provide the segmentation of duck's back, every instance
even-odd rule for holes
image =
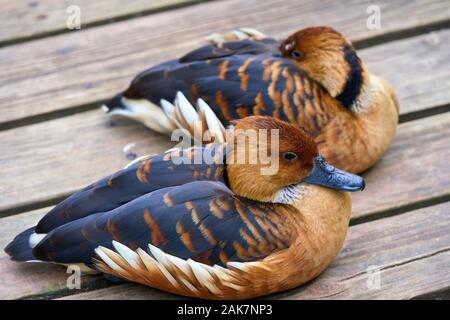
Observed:
[[[228,124],[230,120],[241,118],[252,115],[269,115],[287,121],[301,125],[313,134],[320,131],[322,127],[328,122],[333,112],[329,105],[332,101],[325,90],[311,79],[307,74],[290,60],[280,55],[277,41],[270,38],[262,40],[245,40],[225,43],[221,45],[207,45],[191,52],[179,59],[166,62],[149,69],[138,75],[122,96],[131,99],[147,99],[156,105],[160,104],[161,99],[172,101],[179,90],[193,103],[199,98],[204,99],[224,124]]]

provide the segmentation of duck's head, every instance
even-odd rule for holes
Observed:
[[[361,59],[357,55],[350,41],[342,34],[330,27],[326,27],[321,26],[303,29],[291,35],[284,41],[280,44],[280,50],[283,56],[292,60],[313,79],[324,87],[329,93],[333,97],[341,101],[344,106],[350,110],[361,96],[368,81],[368,75],[367,70]]]
[[[364,181],[361,177],[338,169],[326,163],[324,158],[319,155],[316,143],[304,130],[299,127],[272,117],[260,116],[252,116],[235,121],[235,126],[227,140],[229,145],[227,156],[227,171],[230,187],[237,194],[255,200],[275,203],[277,198],[284,189],[301,184],[312,184],[339,190],[352,192],[364,189]]]

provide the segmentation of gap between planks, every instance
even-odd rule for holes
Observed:
[[[139,17],[142,17],[173,10],[208,2],[217,1],[219,0],[173,0],[175,1],[170,1],[166,4],[152,5],[151,3],[145,6],[139,11],[122,14],[107,16],[84,23],[81,26],[83,30],[131,19]],[[27,35],[17,35],[15,38],[0,40],[0,48],[4,47],[41,39],[72,32],[75,30],[69,29],[62,24],[60,28],[54,28],[48,31],[43,30],[33,34]],[[66,14],[65,10],[61,10],[64,8],[58,8],[61,9],[60,15]],[[82,5],[80,8],[82,15],[84,7]],[[102,10],[97,8],[96,10]],[[76,3],[71,3],[76,5]]]

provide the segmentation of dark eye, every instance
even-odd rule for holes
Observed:
[[[303,56],[301,52],[297,50],[293,50],[291,53],[291,56],[295,59],[299,59],[303,57],[301,56]]]
[[[293,160],[297,158],[297,154],[292,152],[287,152],[283,154],[284,159],[287,160]]]

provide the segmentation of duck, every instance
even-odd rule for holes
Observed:
[[[51,210],[34,226],[17,235],[5,250],[12,260],[49,262],[67,266],[76,265],[85,273],[102,273],[109,279],[123,279],[184,296],[208,299],[248,299],[294,288],[315,278],[335,259],[344,242],[351,212],[351,193],[365,188],[364,179],[359,176],[333,167],[320,155],[314,139],[296,125],[268,116],[251,116],[236,120],[225,142],[172,150],[136,160],[123,169],[93,183],[68,197]],[[271,161],[266,161],[261,154],[268,154]],[[251,132],[258,132],[257,139],[252,138]]]
[[[213,112],[208,115],[210,123],[221,123],[213,128],[227,127],[233,120],[253,115],[268,115],[298,125],[307,131],[315,140],[321,153],[331,165],[353,173],[361,173],[375,164],[386,152],[395,134],[399,113],[398,99],[392,86],[382,78],[371,73],[350,42],[343,34],[328,26],[317,26],[299,30],[280,42],[253,29],[238,30],[231,34],[210,36],[210,43],[194,50],[179,58],[161,63],[138,74],[125,91],[116,95],[102,107],[107,113],[129,117],[141,122],[154,131],[167,134],[180,127],[188,130],[194,126],[191,120],[197,116],[189,117],[180,122],[174,121],[173,110],[166,110],[161,107],[161,99],[173,101],[177,91],[181,91],[192,104],[200,98],[207,102]],[[206,126],[203,130],[212,129]]]

